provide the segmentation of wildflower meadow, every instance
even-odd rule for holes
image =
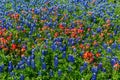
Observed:
[[[120,0],[0,0],[0,80],[120,80]]]

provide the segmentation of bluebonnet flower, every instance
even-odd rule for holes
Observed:
[[[64,45],[62,51],[66,51],[66,45]]]
[[[116,61],[118,61],[118,57],[116,56],[115,56],[112,58]]]
[[[88,63],[86,62],[84,62],[83,66],[85,69],[88,65]]]
[[[8,72],[11,72],[13,69],[13,65],[11,61],[9,61],[8,66]]]
[[[76,44],[76,43],[77,42],[73,41],[71,42],[72,46]]]
[[[63,52],[62,54],[62,58],[65,58],[66,56],[66,52]]]
[[[26,62],[29,67],[31,64],[31,60],[29,59],[28,58]]]
[[[99,48],[98,53],[101,53],[103,51],[100,49]]]
[[[101,61],[98,65],[98,69],[102,69],[102,64]]]
[[[24,80],[24,78],[25,78],[23,74],[20,75],[20,80]]]
[[[29,35],[32,35],[33,32],[31,31],[29,31]]]
[[[53,44],[51,47],[54,52],[57,48],[57,45]]]
[[[61,47],[60,48],[59,47],[60,51],[64,52],[62,51],[66,51],[66,46]]]
[[[44,61],[42,64],[42,69],[45,70],[46,70],[46,63]]]
[[[40,71],[38,71],[38,76],[41,76],[42,72]]]
[[[46,55],[47,54],[47,50],[42,50],[42,55]]]
[[[118,34],[117,33],[117,30],[114,30],[114,35]]]
[[[103,70],[101,71],[106,72],[106,69],[104,68],[101,69]]]
[[[3,63],[0,67],[0,73],[3,71],[4,65]]]
[[[35,62],[33,58],[31,61],[31,66],[34,70],[36,67]]]
[[[14,76],[15,74],[15,72],[10,72],[10,76]]]
[[[120,60],[118,62],[120,65]]]
[[[69,54],[68,57],[68,61],[74,63],[75,60],[73,55]]]
[[[111,48],[114,49],[117,47],[117,43],[115,41],[113,44],[112,42]]]
[[[59,48],[59,50],[62,52],[63,49],[61,45]]]
[[[16,42],[14,41],[16,40],[12,40],[12,43]]]
[[[98,34],[100,32],[101,32],[102,29],[99,27],[97,29]]]
[[[32,54],[35,52],[35,48],[34,47],[31,51],[31,55]]]
[[[25,62],[21,60],[18,64],[18,66],[25,64],[23,63]]]
[[[56,68],[58,65],[58,58],[56,57],[54,57],[54,67]]]
[[[40,60],[42,64],[44,61],[44,56],[41,56]]]
[[[80,73],[82,73],[84,69],[84,67],[82,65],[80,68]]]
[[[108,46],[107,51],[108,53],[112,53],[112,49],[109,47]]]
[[[118,48],[120,51],[120,45],[119,43]]]
[[[51,68],[49,74],[52,78],[53,76],[53,70]]]
[[[21,58],[24,63],[27,59],[27,57],[23,56]]]
[[[84,42],[86,41],[82,40],[82,44],[86,43]]]
[[[19,68],[21,69],[25,69],[25,65],[23,64],[24,65],[20,65]]]
[[[90,34],[88,33],[86,33],[85,37],[88,38]]]
[[[92,67],[91,71],[93,72],[91,73],[97,73],[98,72],[98,68],[96,67]]]
[[[111,59],[111,64],[113,67],[116,62],[115,59]]]
[[[35,14],[39,14],[40,12],[40,10],[39,9],[35,9],[34,12]]]
[[[97,80],[97,74],[95,73],[94,72],[91,78],[91,80]]]
[[[37,34],[37,37],[40,38],[42,36],[39,34]]]
[[[79,55],[82,56],[84,52],[85,51],[81,51]]]
[[[73,51],[76,52],[78,50],[75,48],[73,48]]]
[[[18,39],[18,43],[22,42],[21,41],[21,39]]]
[[[68,66],[68,70],[69,72],[72,71],[72,67],[70,66]]]
[[[60,68],[58,71],[58,76],[61,76],[62,74],[62,72]]]
[[[113,38],[113,36],[114,35],[110,34],[110,38]]]
[[[35,55],[33,53],[30,57],[30,59],[34,59],[35,57]]]

